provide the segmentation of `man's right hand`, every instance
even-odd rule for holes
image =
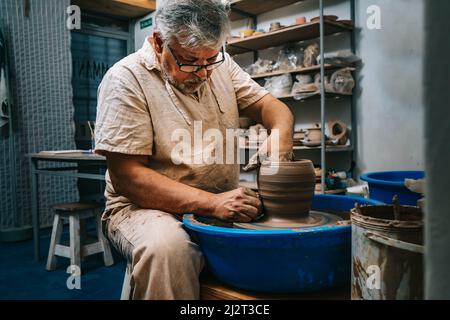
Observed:
[[[262,212],[262,204],[257,193],[250,189],[242,187],[231,191],[214,195],[214,209],[212,213],[212,216],[217,219],[229,222],[250,222],[258,217]]]

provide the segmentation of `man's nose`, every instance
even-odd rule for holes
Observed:
[[[207,76],[207,72],[206,68],[201,68],[200,70],[195,73],[199,78],[205,79]]]

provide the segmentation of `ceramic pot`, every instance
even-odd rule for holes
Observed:
[[[308,128],[305,135],[306,139],[310,142],[321,142],[322,133],[321,128],[317,127],[313,128]]]
[[[301,16],[296,18],[296,23],[297,25],[301,25],[306,24],[306,18],[305,16]]]
[[[293,137],[294,140],[301,140],[305,138],[305,133],[306,135],[305,131],[301,130],[303,131],[294,132]]]
[[[340,121],[332,121],[328,122],[328,127],[330,139],[335,141],[337,145],[345,145],[348,139],[348,134],[349,136],[348,129],[346,125],[346,124]]]
[[[284,225],[283,224],[307,218],[309,214],[314,193],[315,181],[315,173],[313,163],[309,160],[300,160],[296,161],[287,161],[271,162],[267,161],[262,163],[258,173],[258,187],[264,209],[264,221],[270,220],[274,224]],[[278,166],[277,174],[273,174],[275,166]]]
[[[281,25],[280,22],[274,22],[270,24],[270,31],[275,31],[283,28],[285,27]]]

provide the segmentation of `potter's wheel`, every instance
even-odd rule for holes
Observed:
[[[345,220],[336,215],[319,211],[315,211],[311,210],[308,217],[300,218],[294,220],[290,219],[289,220],[271,219],[265,219],[263,218],[257,221],[249,223],[232,223],[220,221],[216,219],[194,215],[187,216],[187,218],[192,225],[201,226],[208,226],[223,227],[236,230],[250,230],[271,231],[269,230],[278,231],[288,230],[291,231],[300,231],[308,228],[334,226],[339,225],[339,222]]]
[[[310,211],[309,216],[305,217],[298,218],[286,220],[275,218],[268,217],[270,218],[263,217],[259,220],[251,223],[234,223],[234,227],[243,229],[258,230],[270,230],[293,229],[307,228],[311,227],[326,226],[336,225],[338,221],[342,221],[343,219],[335,215],[323,212],[317,211]]]
[[[376,205],[381,203],[371,200],[348,196],[324,195],[314,195],[311,214],[314,223],[323,223],[323,225],[298,228],[277,228],[245,229],[239,226],[189,214],[184,215],[183,220],[184,226],[199,246],[206,260],[208,268],[219,280],[227,284],[240,289],[265,292],[294,293],[328,289],[349,284],[351,272],[351,225],[340,223],[339,218],[331,213],[338,213],[348,212],[354,207],[354,203]],[[259,224],[265,220],[254,222]],[[334,219],[335,223],[330,222]]]

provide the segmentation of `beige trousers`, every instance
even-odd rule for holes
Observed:
[[[197,244],[193,243],[176,216],[159,210],[141,209],[135,206],[128,206],[108,218],[104,226],[106,235],[118,251],[132,263],[132,299],[156,299],[160,300],[175,299],[199,299],[199,275],[204,265],[204,260]]]

